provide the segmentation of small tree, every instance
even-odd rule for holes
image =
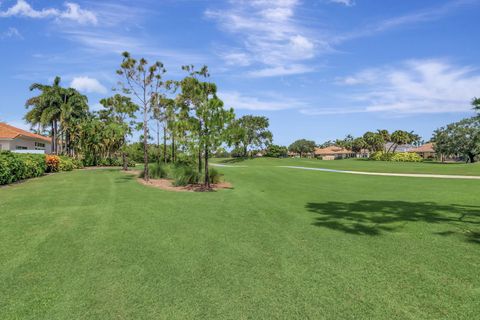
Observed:
[[[148,123],[152,105],[156,100],[164,84],[162,78],[166,71],[162,63],[158,61],[150,65],[146,59],[142,58],[139,61],[131,57],[129,52],[122,53],[123,59],[119,69],[117,70],[117,74],[123,77],[123,81],[118,82],[122,90],[125,94],[133,95],[138,101],[141,107],[143,117],[143,121],[142,125],[143,133],[144,163],[144,180],[149,181],[148,162],[148,142],[149,132]]]
[[[449,156],[462,156],[468,161],[472,163],[476,161],[476,157],[480,154],[480,119],[473,117],[475,118],[468,118],[448,125],[438,129],[434,133],[433,140],[436,152],[442,155]]]
[[[229,128],[230,134],[230,144],[238,148],[242,148],[244,157],[248,157],[248,150],[250,147],[263,148],[271,144],[273,137],[272,133],[268,130],[269,122],[268,118],[261,116],[245,115],[233,122]]]
[[[288,151],[287,147],[273,144],[272,144],[267,147],[265,156],[268,157],[278,158],[287,157],[288,153]]]
[[[302,157],[302,155],[306,154],[310,154],[314,152],[315,148],[316,145],[314,141],[303,139],[299,139],[301,140],[297,140],[290,145],[288,149],[292,152],[297,153]]]
[[[128,161],[126,151],[127,136],[131,134],[133,124],[134,126],[135,113],[139,110],[139,106],[133,103],[130,97],[128,97],[118,94],[108,98],[100,100],[100,102],[105,109],[99,111],[100,118],[103,118],[109,121],[116,123],[120,126],[122,133],[121,145],[123,170],[128,171]]]
[[[205,78],[209,77],[208,69],[205,65],[200,71],[195,71],[193,66],[184,66],[183,69],[190,74],[179,83],[181,89],[181,93],[177,98],[177,102],[181,111],[179,115],[181,127],[188,122],[190,133],[196,136],[198,156],[199,173],[202,171],[202,153],[204,160],[204,184],[207,189],[210,189],[209,162],[210,154],[218,148],[226,139],[227,126],[234,117],[233,109],[225,110],[223,106],[223,102],[217,97],[217,88],[214,83],[205,81],[199,81],[198,76]],[[189,117],[184,116],[186,109],[190,113]]]

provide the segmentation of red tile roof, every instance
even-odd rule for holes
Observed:
[[[353,151],[343,148],[336,146],[329,146],[331,147],[321,148],[315,148],[314,154],[317,155],[330,155],[347,154],[351,154],[354,152]]]
[[[36,139],[39,139],[48,142],[52,140],[48,137],[44,136],[33,133],[27,131],[7,124],[2,122],[0,122],[0,139],[12,139],[16,138],[20,136]]]
[[[410,152],[430,152],[434,153],[435,152],[433,143],[427,143],[419,147],[411,149]]]

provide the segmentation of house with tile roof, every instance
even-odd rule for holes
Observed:
[[[414,152],[421,156],[422,158],[427,159],[435,158],[436,157],[436,153],[434,148],[434,144],[432,143],[427,143],[423,145],[412,149],[408,151],[410,152]]]
[[[336,146],[328,146],[330,147],[322,148],[315,148],[315,149],[314,153],[315,157],[320,158],[323,160],[329,160],[342,159],[354,157],[357,155],[351,150]]]
[[[7,150],[16,152],[29,153],[27,152],[38,153],[51,153],[51,138],[41,135],[37,134],[15,127],[3,122],[0,122],[0,150],[3,151]]]

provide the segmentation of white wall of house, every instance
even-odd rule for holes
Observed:
[[[51,153],[51,144],[46,141],[38,139],[30,139],[17,137],[13,139],[4,139],[0,140],[0,143],[2,150],[11,150],[9,151],[24,150],[21,152],[26,152],[25,150],[36,150],[37,152],[42,151],[45,153]]]
[[[8,140],[4,139],[0,139],[0,150],[10,150],[10,139]]]

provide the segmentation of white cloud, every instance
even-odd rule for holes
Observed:
[[[248,54],[247,54],[243,52],[229,52],[221,54],[222,58],[228,66],[238,66],[243,67],[248,66],[251,64],[251,60]]]
[[[356,104],[360,103],[364,108],[353,109],[353,112],[381,112],[405,114],[426,113],[467,112],[471,110],[470,101],[478,92],[480,85],[480,74],[478,70],[471,67],[460,67],[441,60],[412,60],[393,67],[386,67],[364,70],[358,73],[344,78],[340,83],[358,88],[359,92],[354,97]]]
[[[286,67],[282,66],[271,67],[255,70],[249,71],[247,74],[248,76],[256,78],[261,77],[272,77],[288,75],[300,74],[304,73],[313,72],[314,68],[308,66],[302,65],[291,65]]]
[[[227,107],[231,107],[235,109],[250,110],[254,110],[273,111],[289,109],[300,108],[305,107],[305,104],[303,102],[290,98],[281,95],[276,93],[271,93],[261,98],[250,96],[245,96],[240,93],[236,91],[223,91],[218,93],[218,95],[224,102]]]
[[[238,45],[235,50],[227,50],[219,55],[226,61],[227,65],[232,65],[232,51],[234,52],[233,61],[240,60],[242,66],[252,65],[267,70],[275,70],[275,72],[255,72],[258,77],[263,75],[267,76],[288,75],[311,71],[306,66],[291,68],[283,66],[295,64],[297,66],[314,57],[319,49],[328,50],[328,46],[322,45],[311,36],[311,31],[302,26],[295,16],[295,10],[300,1],[295,0],[285,0],[281,1],[269,0],[257,0],[255,1],[232,1],[230,8],[223,10],[209,10],[205,12],[206,17],[218,22],[222,30],[238,36]],[[293,74],[292,70],[298,71]],[[240,51],[238,46],[242,47]]]
[[[84,9],[81,9],[79,5],[75,3],[71,3],[67,2],[66,4],[65,2],[66,10],[60,13],[59,18],[61,19],[65,19],[75,21],[81,24],[97,24],[97,19],[96,15],[92,12]]]
[[[97,79],[83,76],[79,77],[75,77],[70,84],[70,87],[74,88],[82,92],[89,93],[96,93],[103,94],[107,93],[107,90]]]
[[[353,6],[355,5],[355,1],[353,0],[331,0],[328,2],[335,3],[347,6]]]
[[[55,9],[50,9],[34,10],[31,6],[27,1],[23,0],[18,0],[17,3],[5,11],[0,12],[0,17],[22,16],[26,17],[35,18],[43,18],[55,16],[58,16],[59,11]]]
[[[20,32],[16,28],[12,27],[10,27],[5,31],[0,33],[0,39],[12,38],[16,38],[23,39],[23,37]]]
[[[16,4],[4,11],[0,11],[0,17],[14,17],[12,16],[26,17],[39,19],[52,17],[60,20],[67,20],[74,21],[80,24],[97,24],[97,17],[92,11],[81,9],[79,5],[75,3],[66,2],[65,5],[66,9],[64,11],[53,8],[46,8],[39,10],[34,9],[26,0],[17,0]]]

